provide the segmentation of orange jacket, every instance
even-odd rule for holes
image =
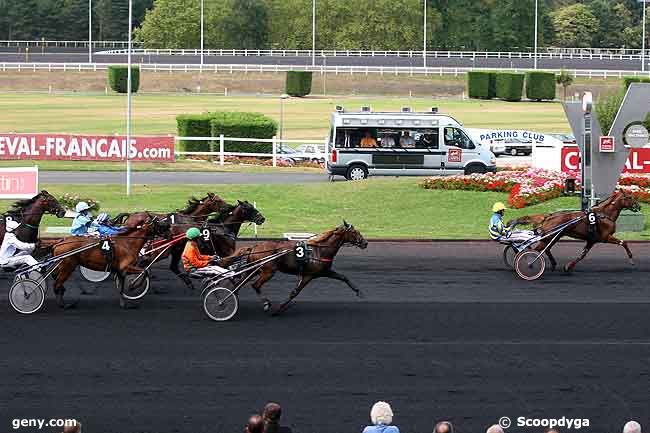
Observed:
[[[188,241],[185,246],[182,256],[183,265],[186,271],[190,271],[194,269],[202,268],[208,265],[210,261],[213,257],[208,255],[204,255],[200,253],[198,246],[195,241]]]

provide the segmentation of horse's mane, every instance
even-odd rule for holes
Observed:
[[[336,233],[339,229],[339,227],[336,228],[328,231],[327,231],[315,238],[313,238],[308,241],[310,243],[319,243],[323,242],[327,240]]]
[[[613,203],[619,196],[619,191],[616,191],[613,193],[606,199],[602,202],[595,206],[594,207],[594,208],[601,209]]]
[[[28,207],[37,201],[40,197],[40,193],[35,196],[29,199],[19,200],[13,203],[10,209],[6,211],[6,214],[14,217],[18,217],[22,215],[23,211]]]
[[[223,223],[226,217],[237,208],[237,206],[226,203],[226,204],[221,210],[221,211],[208,217],[207,222],[210,223]]]
[[[186,208],[180,211],[181,213],[185,213],[187,214],[191,213],[197,209],[199,205],[201,205],[203,200],[197,198],[193,196],[188,200]]]

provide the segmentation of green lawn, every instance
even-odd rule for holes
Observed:
[[[208,191],[214,191],[229,201],[242,200],[256,201],[258,207],[268,220],[259,229],[259,236],[278,236],[285,232],[321,232],[337,225],[344,219],[356,225],[366,237],[462,239],[486,239],[491,206],[494,202],[508,200],[505,194],[480,192],[423,190],[417,186],[418,179],[411,178],[391,179],[385,178],[356,183],[347,182],[295,185],[184,185],[136,186],[133,195],[126,199],[123,186],[111,185],[73,186],[57,185],[42,185],[55,195],[74,190],[81,195],[98,199],[102,205],[102,210],[115,214],[119,212],[139,210],[168,211],[182,207],[186,199],[192,194],[201,195]],[[516,216],[578,207],[577,198],[561,198],[546,203],[521,210],[508,211],[507,220]],[[646,231],[623,237],[641,239],[650,239],[650,227],[646,226]],[[68,225],[70,220],[58,220],[48,216],[45,225]],[[650,209],[645,207],[646,218],[650,218]]]

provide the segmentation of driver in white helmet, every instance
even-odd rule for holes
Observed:
[[[74,236],[85,236],[88,234],[88,230],[91,225],[93,220],[90,211],[90,207],[87,203],[82,201],[76,204],[75,210],[77,214],[73,221],[70,229],[70,233]]]
[[[13,220],[7,220],[5,225],[6,231],[3,241],[0,247],[0,265],[5,266],[9,266],[19,268],[21,265],[32,266],[38,263],[37,260],[32,257],[31,254],[35,248],[35,244],[23,242],[17,239],[13,231],[21,224]]]

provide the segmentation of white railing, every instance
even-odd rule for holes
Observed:
[[[220,166],[225,164],[225,157],[229,156],[242,157],[267,158],[271,159],[273,167],[277,167],[277,163],[278,159],[308,160],[309,161],[325,159],[327,145],[326,142],[315,140],[306,140],[282,139],[275,136],[271,139],[245,138],[226,137],[223,135],[212,137],[175,137],[175,141],[209,141],[211,149],[214,145],[218,145],[218,151],[197,152],[193,151],[174,151],[177,156],[203,156],[218,157]],[[272,144],[272,153],[229,152],[225,151],[225,142],[259,142]],[[302,153],[298,152],[290,153],[283,153],[282,149],[285,144],[313,145],[316,151],[313,153]]]
[[[524,72],[533,69],[529,68],[485,68],[463,67],[429,67],[425,68],[413,66],[360,66],[286,65],[212,64],[152,64],[143,63],[139,64],[140,70],[155,72],[185,72],[230,73],[240,72],[249,73],[278,73],[290,71],[310,71],[321,74],[331,74],[368,75],[372,74],[389,75],[425,75],[429,76],[440,75],[448,75],[459,76],[471,71],[489,71],[496,70],[512,72]],[[116,65],[121,63],[35,63],[5,62],[0,64],[0,71],[4,72],[13,70],[18,71],[33,72],[41,70],[54,71],[92,71],[105,70],[111,65]],[[598,78],[620,78],[624,76],[639,76],[650,77],[650,71],[644,72],[633,70],[563,69],[575,77]],[[542,69],[546,71],[559,73],[561,69]]]
[[[573,48],[538,50],[537,59],[565,59],[598,60],[641,60],[641,50],[623,49],[583,49]],[[431,59],[444,58],[467,59],[533,59],[536,55],[531,51],[427,51],[426,56]],[[312,50],[269,49],[265,50],[230,49],[204,49],[203,54],[207,56],[263,57],[312,57]],[[368,50],[315,50],[316,57],[392,57],[423,58],[423,51],[412,50],[394,51]],[[202,53],[200,49],[147,49],[142,48],[132,50],[132,54],[139,55],[166,56],[198,56]],[[126,55],[127,49],[112,49],[96,53],[102,55]],[[646,56],[650,55],[650,50],[646,50]]]
[[[34,47],[83,48],[87,48],[89,44],[89,40],[70,40],[64,41],[48,40],[42,39],[44,40],[0,40],[0,47]],[[128,48],[128,41],[92,41],[92,47],[99,48],[111,49]],[[139,47],[143,45],[138,42],[133,42],[134,46]]]

